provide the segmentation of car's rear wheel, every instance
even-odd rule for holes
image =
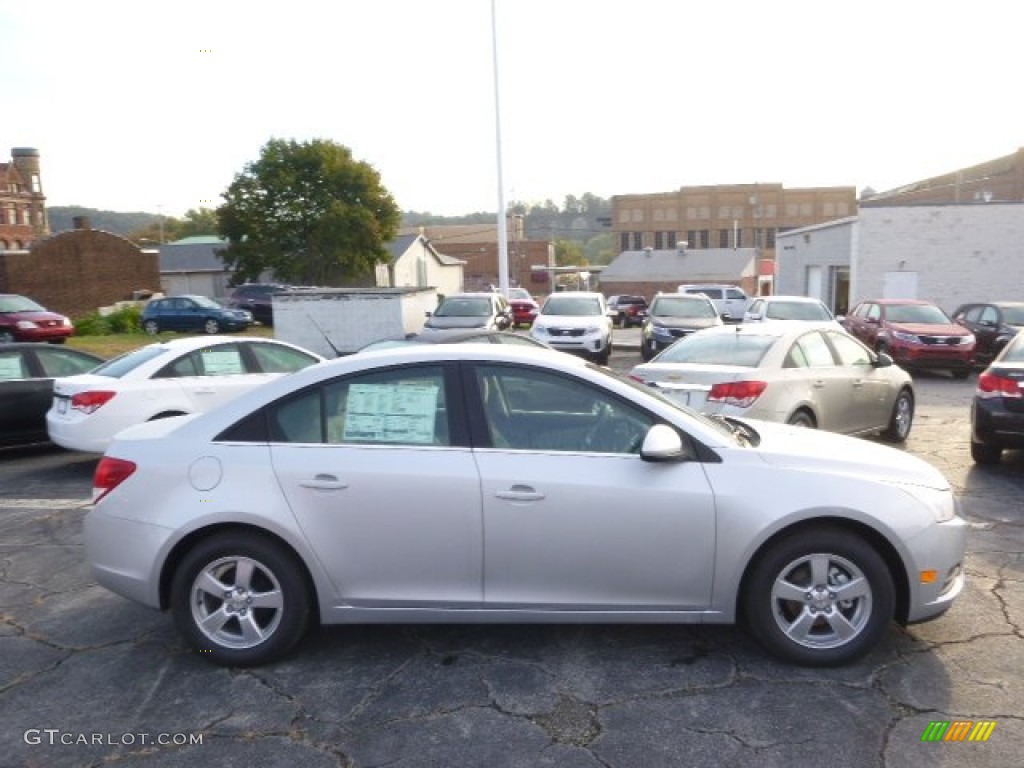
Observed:
[[[745,581],[746,591],[742,596],[745,619],[754,636],[773,654],[788,661],[811,666],[834,666],[849,663],[866,654],[880,641],[893,617],[895,598],[893,579],[883,559],[871,545],[855,534],[832,527],[815,527],[791,534],[771,544],[759,557]]]
[[[142,326],[144,331],[148,334],[152,335],[156,335],[159,331],[159,327],[157,322],[153,320],[146,320]]]
[[[174,573],[171,595],[171,606],[176,624],[189,645],[204,657],[218,663],[233,666],[259,665],[280,658],[292,648],[305,631],[310,615],[310,597],[301,567],[292,553],[267,538],[250,533],[219,534],[202,541],[188,552]]]
[[[894,403],[889,422],[887,427],[882,433],[882,437],[893,442],[905,442],[911,430],[914,414],[914,400],[913,395],[905,389],[900,391]]]
[[[645,363],[649,361],[655,356],[656,352],[653,341],[650,342],[642,341],[640,350],[642,359]]]
[[[797,427],[813,429],[817,426],[814,417],[807,410],[799,410],[790,416],[787,422],[788,425]]]
[[[15,341],[14,335],[12,332],[4,330],[5,331],[0,331],[0,343],[9,343]]]
[[[972,459],[975,463],[985,465],[991,465],[998,464],[1001,460],[1002,448],[994,445],[976,442],[972,440],[970,444],[970,450]]]
[[[211,335],[216,334],[220,331],[220,325],[218,321],[214,318],[210,318],[205,321],[204,326],[204,332]]]

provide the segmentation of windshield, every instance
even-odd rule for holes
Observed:
[[[453,297],[445,300],[434,314],[439,317],[473,317],[490,316],[490,300],[486,298],[457,298]]]
[[[833,319],[831,315],[825,307],[818,302],[768,301],[765,317],[769,319],[801,320],[812,321],[829,321]]]
[[[707,301],[702,299],[683,296],[666,296],[655,298],[649,314],[655,316],[681,318],[714,318],[717,314],[713,306]]]
[[[702,335],[699,333],[679,340],[656,358],[656,363],[683,363],[748,367],[757,367],[766,353],[777,340],[778,336],[731,333]]]
[[[885,310],[885,319],[890,322],[899,323],[912,323],[948,325],[952,322],[940,308],[933,305],[923,304],[921,305],[886,305]]]
[[[541,312],[545,315],[568,316],[598,316],[602,315],[601,304],[597,298],[589,297],[573,297],[555,296],[548,299]]]
[[[44,307],[25,297],[13,295],[0,297],[0,313],[31,312],[46,311]]]
[[[91,373],[112,378],[120,378],[144,363],[166,353],[167,348],[159,344],[152,344],[126,353],[112,359],[92,370]]]

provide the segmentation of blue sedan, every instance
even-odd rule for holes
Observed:
[[[156,334],[162,331],[203,332],[213,335],[224,332],[247,330],[253,322],[253,315],[247,310],[226,308],[208,297],[197,295],[183,295],[156,299],[148,302],[141,315],[141,326],[148,334]]]

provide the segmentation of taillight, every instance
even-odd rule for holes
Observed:
[[[716,384],[712,386],[707,398],[708,402],[719,402],[741,408],[746,408],[752,405],[763,392],[767,386],[767,382],[759,381],[740,381],[736,382],[725,382]]]
[[[1021,382],[1017,380],[989,372],[983,372],[978,377],[976,393],[978,397],[987,398],[1005,397],[1010,398],[1022,398]]]
[[[94,473],[93,492],[93,503],[95,504],[133,474],[137,467],[136,463],[126,460],[104,456],[100,460]]]
[[[76,410],[86,414],[92,414],[115,396],[116,392],[110,391],[88,391],[75,394],[71,397],[70,404],[72,410]]]

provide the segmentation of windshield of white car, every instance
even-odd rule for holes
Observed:
[[[91,371],[91,374],[100,375],[112,378],[120,378],[144,363],[166,353],[167,349],[160,345],[148,345],[123,354],[110,360]]]
[[[596,299],[583,297],[560,297],[556,296],[548,299],[541,312],[544,315],[567,316],[598,316],[602,315],[600,302]]]
[[[771,319],[818,321],[832,321],[832,317],[826,308],[821,304],[809,302],[772,301],[767,303],[766,318]]]
[[[660,354],[655,361],[659,364],[666,363],[681,363],[746,367],[757,367],[778,337],[770,335],[731,333],[703,335],[699,333],[682,339]]]

